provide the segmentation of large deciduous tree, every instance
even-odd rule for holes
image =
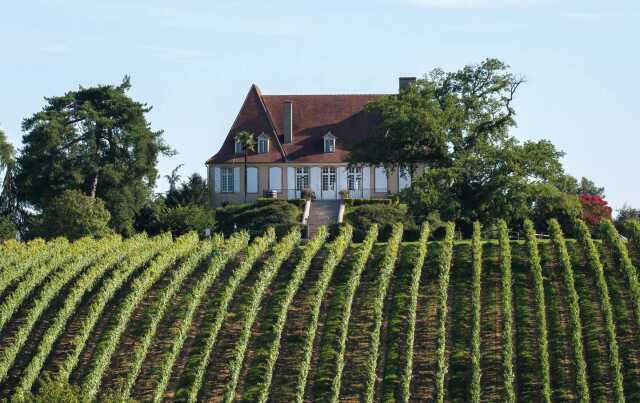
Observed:
[[[411,211],[420,219],[433,212],[438,212],[444,220],[456,220],[461,226],[470,228],[474,220],[490,221],[499,217],[515,220],[530,212],[535,194],[533,187],[541,183],[560,184],[567,179],[559,160],[562,155],[549,141],[519,142],[508,131],[516,125],[513,101],[518,89],[525,81],[509,71],[509,67],[497,59],[488,59],[477,65],[469,65],[456,72],[446,72],[436,69],[396,96],[384,97],[368,105],[368,111],[378,115],[381,122],[371,136],[353,150],[350,162],[404,167],[413,174],[412,188],[405,192],[405,200],[413,207]],[[427,171],[417,170],[424,166]]]
[[[162,131],[153,131],[145,115],[152,109],[148,105],[133,100],[126,92],[132,87],[128,76],[120,85],[101,85],[70,91],[62,96],[47,98],[45,108],[23,121],[24,147],[18,161],[17,183],[21,199],[37,210],[41,210],[54,198],[66,190],[79,190],[89,196],[102,198],[111,214],[111,225],[116,231],[126,234],[132,231],[133,217],[149,198],[158,174],[156,166],[159,155],[172,155],[172,150],[163,142]]]

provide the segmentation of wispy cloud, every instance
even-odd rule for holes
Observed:
[[[406,0],[410,3],[422,6],[442,8],[486,8],[508,6],[525,6],[541,2],[537,0]]]
[[[466,24],[454,25],[448,28],[451,31],[463,32],[472,33],[499,33],[510,32],[526,28],[526,24],[514,23],[470,23]]]
[[[584,23],[594,24],[611,23],[618,22],[622,20],[635,19],[639,17],[639,13],[605,12],[572,12],[564,15],[565,18],[576,21]]]

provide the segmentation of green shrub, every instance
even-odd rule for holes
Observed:
[[[15,226],[9,217],[0,217],[0,242],[3,242],[7,240],[15,240],[17,231]]]
[[[293,227],[299,225],[302,212],[300,208],[293,204],[283,200],[271,200],[268,202],[262,202],[254,204],[246,204],[232,205],[216,210],[217,231],[229,234],[238,230],[246,230],[252,235],[263,233],[267,227],[273,227],[279,236],[285,234]]]
[[[590,396],[587,375],[587,370],[584,351],[582,327],[580,319],[580,311],[579,298],[576,290],[572,264],[568,252],[564,235],[557,220],[551,219],[549,222],[549,228],[552,240],[560,261],[563,273],[563,280],[567,293],[570,321],[571,339],[572,347],[574,354],[574,360],[578,401],[583,402],[590,402]]]
[[[368,230],[373,224],[377,224],[379,229],[379,240],[384,241],[388,240],[392,232],[393,225],[397,223],[405,224],[407,220],[407,209],[406,205],[398,205],[398,206],[378,204],[367,204],[356,207],[348,208],[346,216],[346,221],[352,225],[354,229],[354,240],[359,243],[364,239]]]
[[[352,207],[356,207],[364,205],[375,205],[379,204],[388,205],[392,204],[392,199],[371,199],[351,198],[347,198],[343,200],[346,206]]]
[[[50,204],[45,207],[42,214],[39,218],[39,223],[35,229],[39,236],[46,238],[53,238],[59,236],[64,236],[72,240],[78,239],[84,236],[103,237],[111,232],[108,225],[111,215],[100,198],[93,198],[75,190],[68,190],[52,200]]]
[[[481,402],[481,304],[481,287],[482,265],[482,259],[483,247],[481,237],[481,228],[480,223],[476,221],[474,226],[472,242],[473,258],[472,262],[473,266],[472,313],[472,322],[471,359],[472,363],[471,384],[470,393],[472,402],[477,403]]]
[[[616,227],[621,235],[634,242],[638,237],[638,230],[640,227],[640,220],[632,219],[631,220],[627,220],[620,222],[615,223]]]
[[[275,203],[276,204],[284,202],[291,204],[299,208],[304,208],[306,201],[305,199],[292,199],[286,200],[276,199],[265,197],[260,197],[256,199],[255,207],[262,207],[271,204]]]
[[[546,228],[547,221],[550,219],[556,219],[564,233],[569,235],[573,234],[575,222],[582,218],[583,212],[581,203],[578,196],[562,192],[550,185],[543,185],[538,188],[536,193],[533,211],[533,220],[537,230],[543,232]]]
[[[202,235],[207,228],[211,229],[214,224],[214,211],[206,207],[195,205],[188,205],[186,206],[180,206],[173,208],[166,208],[161,211],[159,219],[159,225],[160,231],[170,232],[175,236],[179,236],[194,231]]]
[[[542,396],[545,402],[551,402],[551,391],[550,370],[548,340],[548,328],[546,314],[546,304],[544,290],[544,281],[538,244],[533,223],[529,220],[525,220],[524,225],[527,247],[529,254],[529,262],[533,275],[535,291],[536,315],[539,329],[538,344],[542,384]]]

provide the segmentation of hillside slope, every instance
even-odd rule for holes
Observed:
[[[193,233],[173,240],[169,237],[93,240],[9,243],[0,246],[0,397],[18,400],[38,391],[50,378],[78,385],[86,399],[131,398],[141,401],[299,401],[430,401],[449,402],[517,400],[539,401],[640,400],[640,291],[635,263],[640,253],[637,243],[621,241],[611,226],[604,239],[595,241],[583,230],[577,240],[567,239],[552,225],[550,239],[536,239],[531,230],[525,240],[507,240],[504,226],[499,240],[459,240],[453,240],[453,226],[449,226],[444,241],[427,241],[430,231],[423,227],[420,242],[400,242],[402,227],[397,225],[389,242],[376,242],[377,229],[372,229],[363,243],[352,243],[352,231],[346,226],[332,239],[322,227],[312,241],[303,243],[295,232],[278,240],[272,230],[251,241],[245,233],[200,242]]]

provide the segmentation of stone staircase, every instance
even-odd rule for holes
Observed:
[[[338,200],[320,200],[311,202],[308,221],[308,237],[312,238],[315,234],[321,225],[328,225],[337,222],[339,212],[340,204]]]

